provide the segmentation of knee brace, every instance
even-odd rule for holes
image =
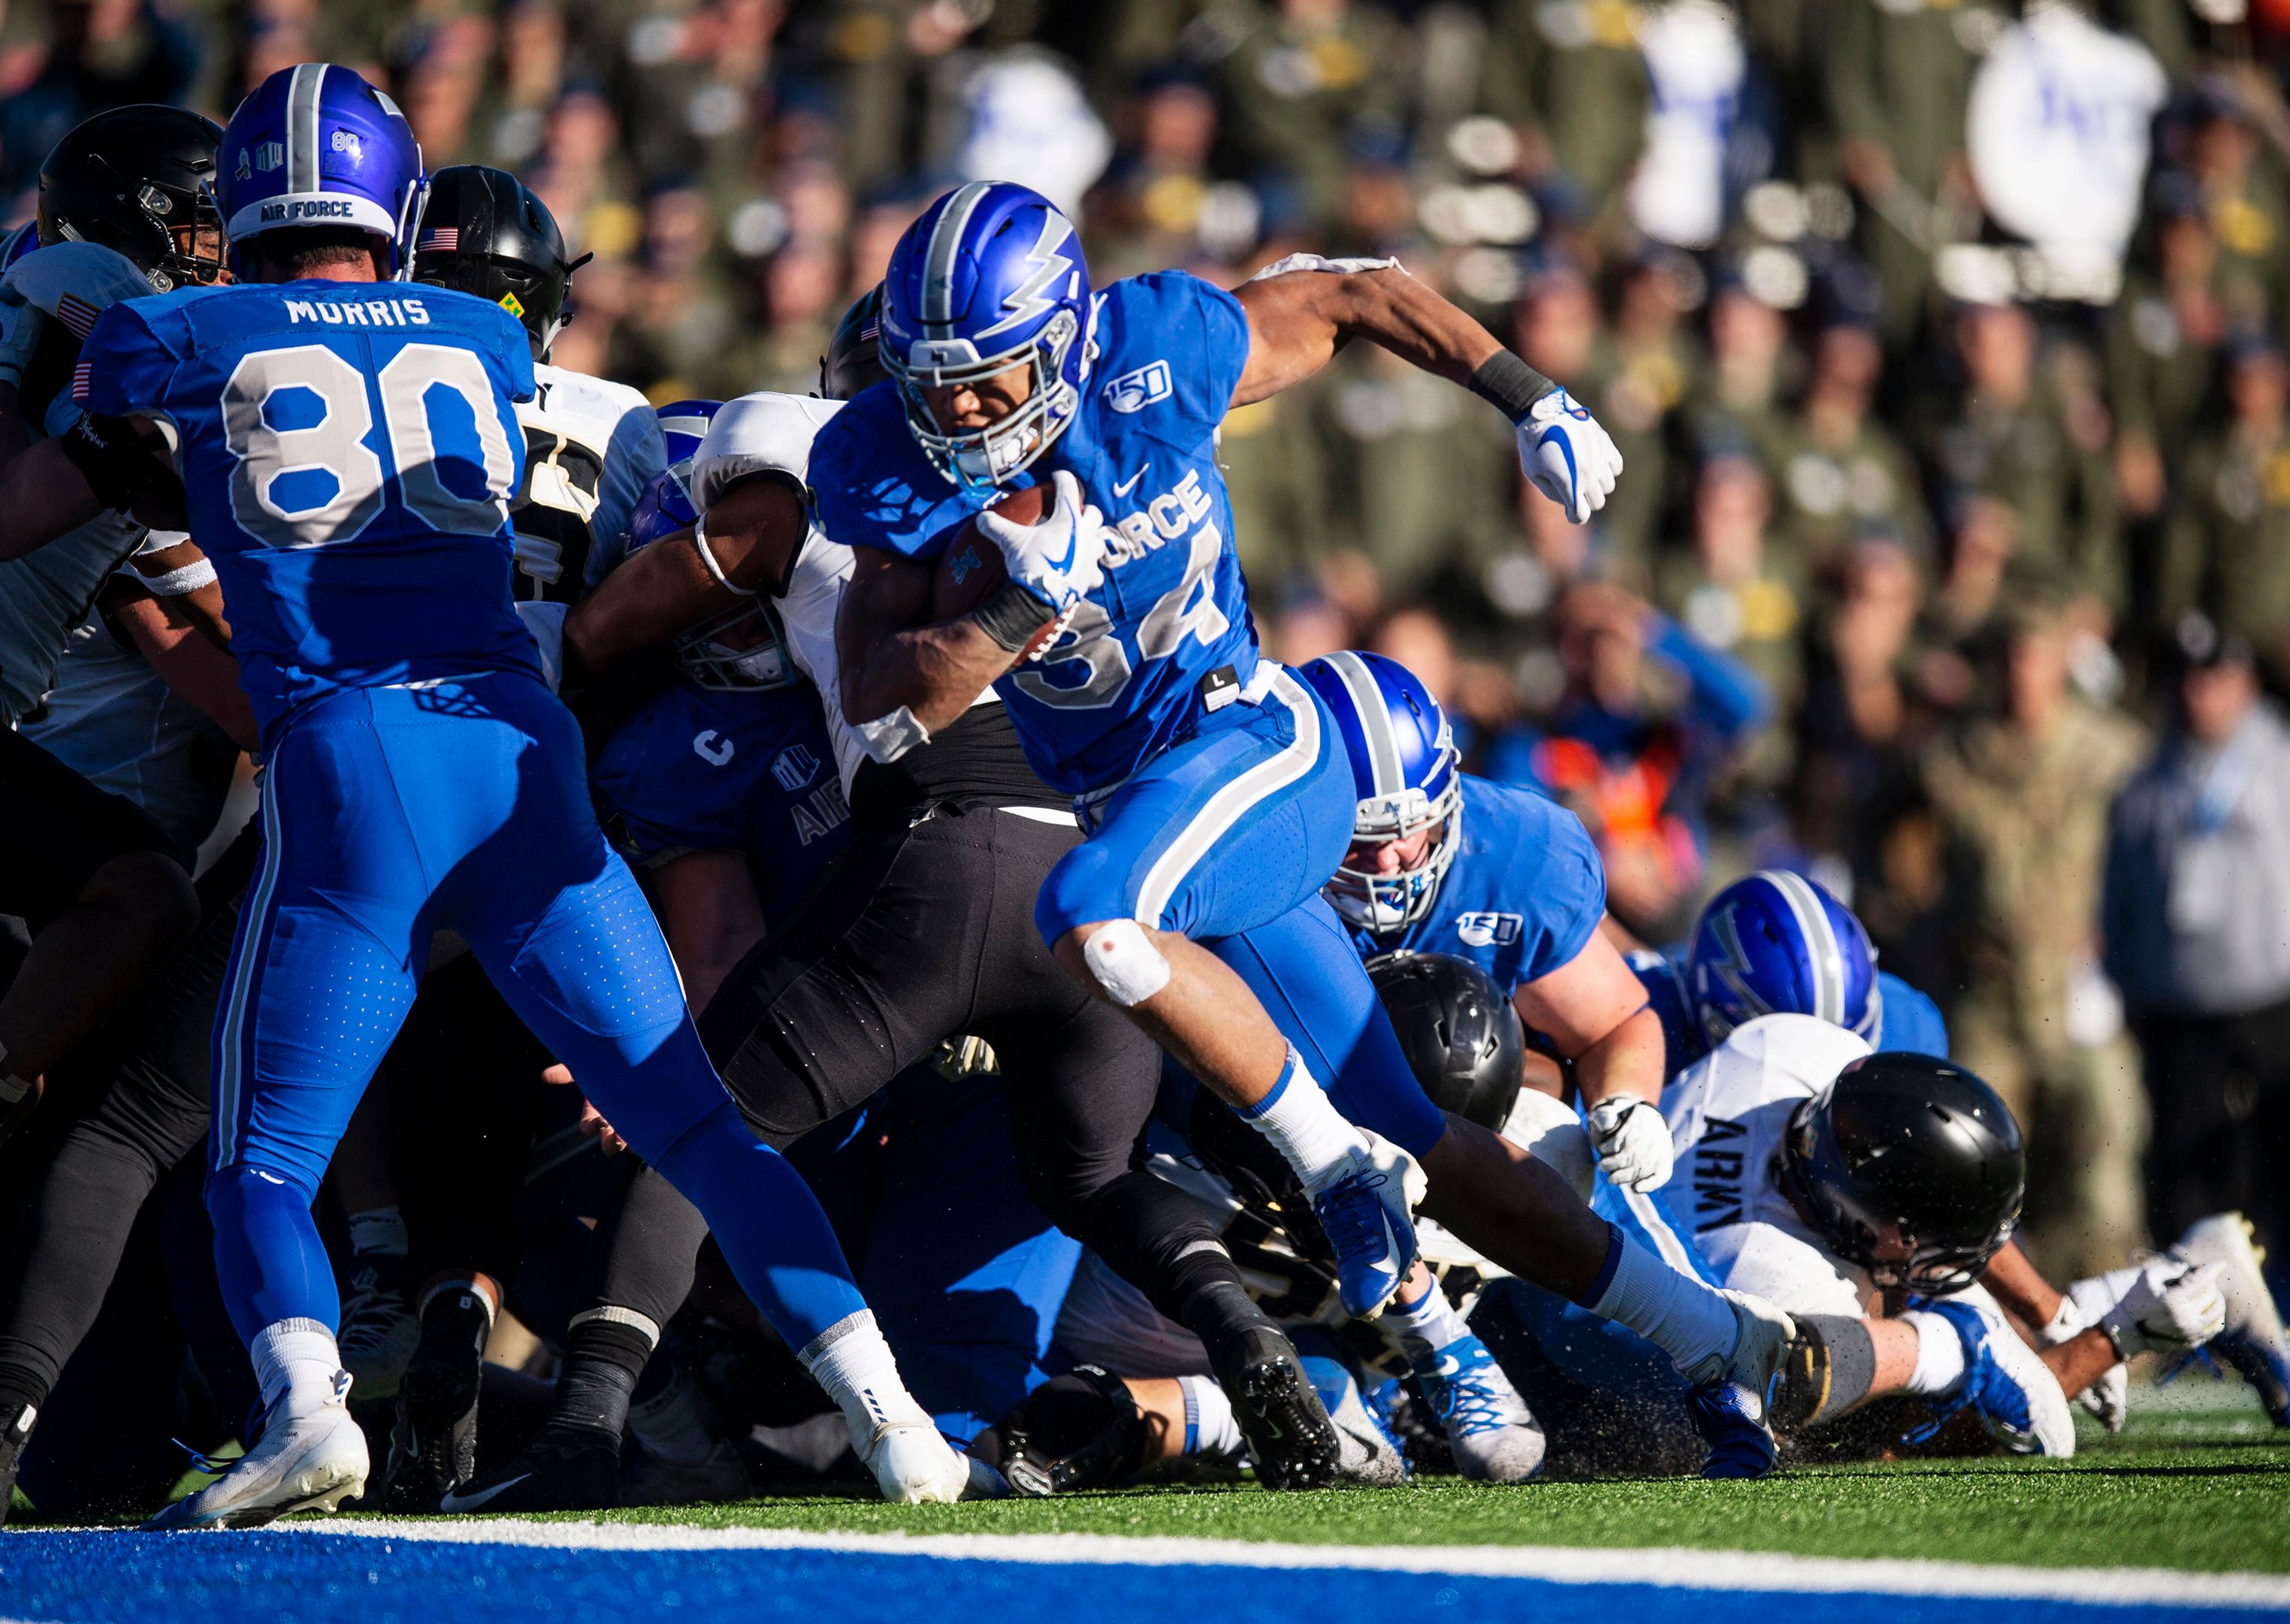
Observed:
[[[1118,919],[1098,925],[1088,933],[1084,948],[1085,960],[1093,976],[1116,1005],[1133,1009],[1162,990],[1171,979],[1172,968],[1133,919]]]
[[[1772,1423],[1777,1431],[1792,1434],[1837,1419],[1867,1398],[1876,1372],[1873,1341],[1864,1323],[1858,1318],[1822,1315],[1794,1316],[1799,1336],[1787,1350],[1772,1409]]]

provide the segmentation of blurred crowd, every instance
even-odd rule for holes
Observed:
[[[1096,280],[1176,265],[1229,285],[1290,251],[1392,256],[1453,296],[1596,412],[1628,459],[1615,500],[1582,531],[1521,484],[1506,425],[1469,396],[1376,352],[1348,351],[1311,384],[1235,413],[1223,431],[1239,541],[1266,641],[1291,662],[1349,644],[1401,658],[1468,720],[1471,764],[1564,799],[1601,841],[1615,920],[1647,942],[1673,940],[1713,888],[1752,866],[1795,865],[1852,900],[1894,970],[1942,1001],[1961,1058],[2006,1092],[2043,1146],[2031,1231],[2069,1274],[2246,1195],[2289,1100],[2290,742],[2269,696],[2290,682],[2290,4],[2270,0],[14,0],[0,26],[0,195],[11,221],[28,214],[38,158],[78,118],[126,100],[180,100],[222,117],[241,91],[295,60],[342,60],[393,88],[433,165],[484,161],[527,178],[586,255],[556,360],[673,398],[812,388],[829,330],[925,202],[962,178],[1022,179],[1079,213]],[[2140,1178],[2151,1115],[2168,1164]],[[2206,1189],[2173,1193],[2180,1164],[2208,1167]]]

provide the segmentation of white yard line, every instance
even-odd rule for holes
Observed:
[[[1309,1545],[1229,1540],[1079,1534],[919,1535],[516,1520],[468,1521],[357,1518],[276,1524],[277,1531],[396,1540],[605,1550],[797,1550],[1065,1565],[1190,1565],[1269,1569],[1344,1569],[1533,1580],[1576,1584],[1645,1584],[1688,1589],[1883,1594],[2049,1599],[2087,1604],[2207,1605],[2290,1611],[2290,1576],[2198,1572],[2146,1568],[2046,1568],[1918,1560],[1840,1558],[1671,1548],[1609,1549],[1556,1547]]]

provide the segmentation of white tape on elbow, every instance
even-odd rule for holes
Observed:
[[[1156,949],[1135,920],[1119,919],[1100,925],[1090,932],[1083,948],[1086,966],[1110,999],[1123,1008],[1134,1008],[1163,989],[1171,980],[1172,969],[1167,960]]]
[[[908,707],[902,706],[883,716],[854,726],[868,756],[878,764],[889,764],[910,750],[930,743],[931,733]]]

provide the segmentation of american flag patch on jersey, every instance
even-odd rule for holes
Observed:
[[[417,244],[417,252],[454,252],[458,251],[458,227],[438,227],[422,233]]]
[[[74,368],[71,387],[71,396],[75,403],[84,403],[89,398],[92,392],[92,362],[81,361]]]
[[[101,313],[98,308],[67,292],[60,297],[55,314],[58,320],[82,340],[87,337]]]

